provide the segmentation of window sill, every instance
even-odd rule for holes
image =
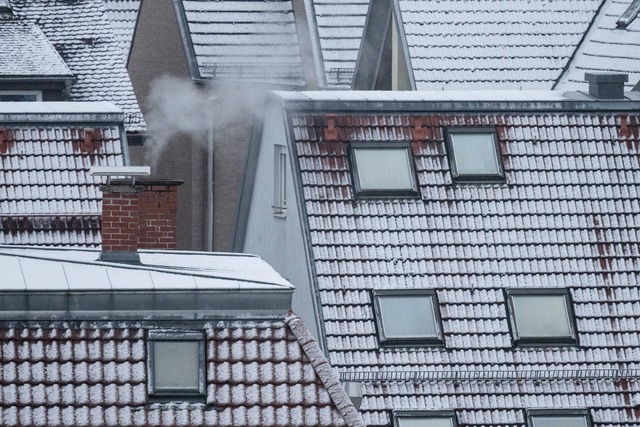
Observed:
[[[286,217],[287,209],[286,207],[282,207],[272,206],[273,212],[274,217],[283,218],[285,218]]]

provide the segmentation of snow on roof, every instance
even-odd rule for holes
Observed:
[[[39,27],[76,78],[70,87],[69,95],[73,101],[110,101],[122,109],[127,117],[126,125],[127,131],[142,131],[146,129],[125,65],[125,59],[120,53],[110,25],[105,16],[103,0],[90,0],[79,2],[57,2],[53,4],[48,0],[31,0],[12,3],[15,19],[26,22],[31,22]]]
[[[640,54],[638,46],[640,46],[640,20],[636,18],[625,28],[617,27],[617,22],[634,0],[607,0],[597,18],[587,34],[569,67],[557,85],[558,89],[574,89],[578,87],[584,87],[584,72],[612,72],[629,74],[629,80],[626,85],[628,90],[640,81]]]
[[[560,76],[593,20],[603,0],[543,0],[539,1],[487,0],[460,1],[454,0],[431,1],[427,0],[395,0],[398,5],[410,58],[409,67],[413,72],[417,90],[496,89],[551,89]]]
[[[626,100],[627,111],[609,111],[605,102],[595,111],[566,110],[562,103],[547,111],[402,111],[403,105],[384,93],[368,110],[351,109],[343,93],[328,102],[285,103],[298,176],[296,193],[305,209],[305,227],[326,336],[326,346],[332,365],[341,371],[341,379],[365,382],[361,411],[367,426],[389,426],[391,410],[455,410],[459,425],[523,425],[527,408],[588,408],[595,425],[624,426],[638,421],[629,403],[621,397],[630,389],[638,391],[640,372],[640,287],[638,283],[640,224],[640,123],[637,104]],[[523,347],[514,343],[506,302],[505,289],[567,289],[575,315],[577,344]],[[443,336],[442,346],[399,346],[382,348],[377,331],[372,290],[432,290],[437,296]],[[356,195],[348,145],[359,142],[410,143],[418,191],[417,197],[362,198]],[[496,132],[505,178],[504,182],[459,184],[453,180],[445,137],[446,129],[451,128],[482,128]],[[314,94],[291,94],[288,99],[317,99]],[[336,131],[325,134],[329,117]],[[368,95],[355,93],[353,99],[367,99]]]
[[[198,77],[209,79],[237,79],[299,86],[304,84],[304,79],[292,2],[288,0],[259,1],[253,0],[228,0],[223,2],[211,0],[184,0],[179,3],[183,6],[184,15],[181,19],[181,24],[186,26],[192,46],[188,50],[194,52],[197,65]]]
[[[89,176],[90,166],[122,166],[125,162],[125,143],[122,131],[122,111],[109,103],[47,102],[26,103],[0,103],[0,244],[75,246],[94,246],[100,243],[101,194],[98,187],[105,179]]]
[[[128,58],[129,53],[133,39],[134,32],[141,3],[141,0],[104,0],[105,10],[107,16],[112,26],[115,38],[124,58]]]
[[[253,426],[274,427],[302,426],[335,427],[347,426],[364,427],[361,417],[340,391],[337,379],[327,383],[326,375],[321,375],[318,368],[329,366],[315,342],[306,340],[305,328],[294,314],[278,321],[260,321],[210,322],[204,325],[206,360],[206,396],[203,402],[186,401],[182,399],[166,402],[153,401],[147,394],[148,371],[146,330],[136,325],[98,326],[84,322],[74,322],[52,327],[0,327],[2,375],[0,381],[0,418],[5,426],[14,424],[58,426],[69,425],[101,426],[186,426],[195,425],[241,427]],[[174,322],[171,329],[178,330],[184,327],[180,322]]]
[[[35,24],[9,19],[0,19],[0,43],[3,47],[0,51],[0,78],[13,77],[23,77],[28,76],[36,78],[44,78],[66,80],[73,78],[73,74],[43,33]]]
[[[96,249],[62,249],[30,248],[10,246],[0,246],[0,264],[5,272],[15,280],[3,283],[2,290],[17,289],[36,290],[73,290],[90,289],[94,290],[155,289],[241,289],[294,288],[291,284],[283,278],[271,267],[259,257],[241,254],[203,253],[168,251],[140,251],[141,265],[130,265],[97,261],[100,251]]]
[[[370,1],[366,0],[313,0],[313,4],[317,26],[317,30],[323,59],[327,83],[329,87],[350,88],[352,80]]]

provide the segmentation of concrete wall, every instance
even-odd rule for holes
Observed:
[[[296,287],[293,297],[292,305],[293,311],[301,317],[316,339],[322,346],[318,331],[312,288],[306,255],[307,251],[303,238],[303,231],[296,198],[293,176],[291,169],[292,157],[288,151],[287,180],[287,208],[285,216],[273,214],[274,190],[274,162],[275,145],[287,145],[287,137],[282,108],[276,105],[269,105],[266,110],[253,192],[250,206],[243,252],[260,255],[264,259]]]

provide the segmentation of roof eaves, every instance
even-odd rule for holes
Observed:
[[[343,387],[340,381],[338,373],[332,368],[315,340],[300,318],[290,311],[285,320],[285,322],[301,346],[305,354],[309,359],[314,369],[320,380],[325,387],[337,409],[349,427],[365,427],[364,422],[359,412],[357,411]]]

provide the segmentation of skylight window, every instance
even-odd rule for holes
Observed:
[[[555,410],[548,411],[542,410],[530,410],[528,413],[528,427],[591,427],[591,421],[587,411],[577,411],[573,410],[569,411]]]
[[[533,290],[508,290],[508,302],[514,338],[517,344],[533,345],[540,344],[572,344],[576,342],[576,335],[574,326],[573,315],[567,291],[563,289],[537,289]]]
[[[432,291],[426,290],[385,290],[374,292],[375,313],[382,345],[436,345],[442,343],[442,335],[436,294]]]
[[[405,143],[379,144],[374,143],[368,144],[351,144],[351,156],[355,179],[356,191],[359,195],[370,196],[409,196],[417,194],[417,188],[413,166],[413,160],[409,144]]]
[[[422,411],[395,411],[393,417],[394,427],[457,427],[457,422],[454,413],[448,411],[444,412],[440,411],[436,412]]]
[[[461,181],[474,181],[501,180],[503,176],[502,168],[497,140],[497,136],[494,130],[462,128],[447,129],[447,141],[452,172],[454,179]]]
[[[189,332],[183,331],[149,331],[148,348],[148,378],[149,394],[155,397],[178,398],[185,398],[203,396],[205,392],[204,359],[204,337],[202,332],[196,331]]]

